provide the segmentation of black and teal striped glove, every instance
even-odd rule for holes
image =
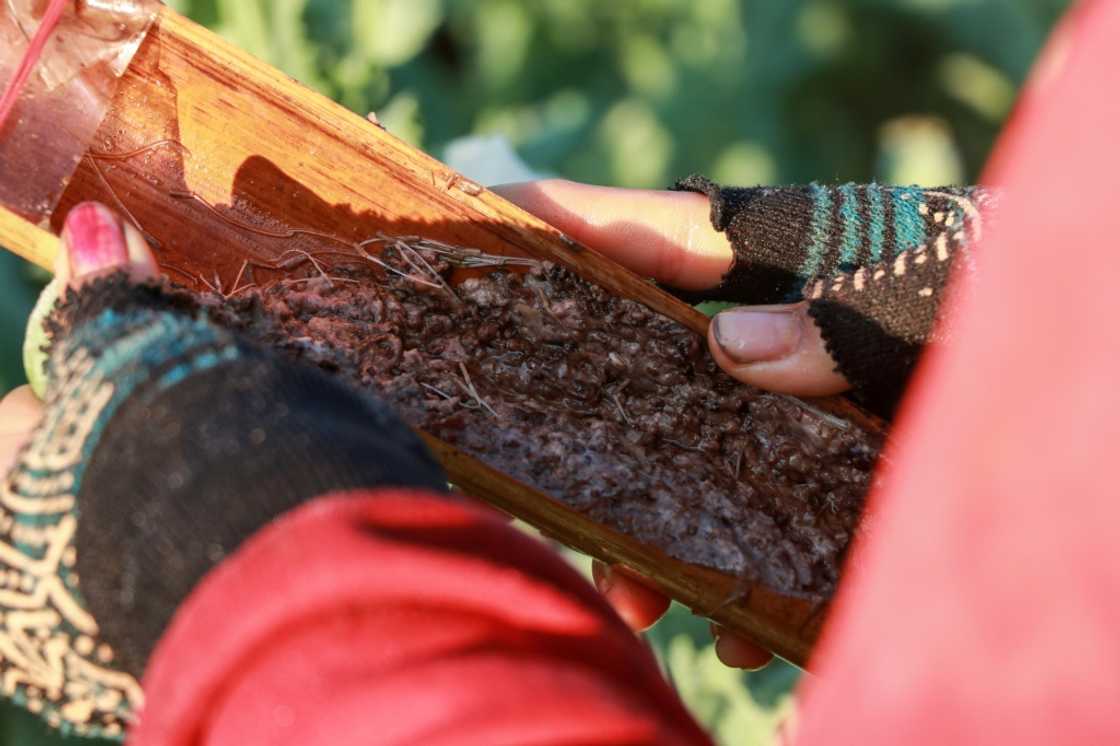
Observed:
[[[718,300],[750,305],[791,303],[805,300],[838,369],[865,404],[888,416],[897,403],[919,355],[934,333],[951,270],[970,261],[970,252],[983,234],[984,213],[993,201],[991,191],[975,187],[918,188],[863,185],[736,188],[722,188],[702,176],[692,176],[679,182],[674,189],[705,194],[710,200],[712,226],[726,234],[734,249],[735,260],[718,287],[699,292],[676,292],[687,301]]]
[[[119,738],[144,705],[140,682],[148,657],[181,601],[207,572],[270,520],[304,501],[329,491],[393,485],[443,491],[446,478],[417,437],[388,407],[317,370],[290,362],[246,343],[212,323],[183,295],[168,295],[158,285],[136,285],[122,272],[86,283],[79,292],[71,291],[49,320],[51,345],[43,420],[0,486],[0,678],[3,694],[68,734]]]

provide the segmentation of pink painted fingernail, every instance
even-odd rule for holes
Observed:
[[[94,202],[84,202],[73,208],[67,216],[62,235],[67,250],[72,274],[74,278],[128,263],[128,250],[121,224],[116,215],[104,205]]]
[[[790,310],[753,310],[745,308],[726,311],[717,315],[714,320],[714,332],[715,340],[726,354],[736,362],[746,364],[780,359],[794,352],[800,343],[801,333],[801,321],[797,314]]]
[[[607,595],[613,588],[616,582],[616,577],[611,567],[597,561],[593,563],[592,569],[593,581],[598,591],[603,595]]]

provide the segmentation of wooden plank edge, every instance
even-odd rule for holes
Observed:
[[[51,271],[61,246],[59,238],[48,231],[33,224],[5,207],[0,206],[0,244],[22,258],[44,269]]]
[[[324,128],[332,133],[340,127],[351,142],[362,144],[364,154],[376,162],[390,157],[394,163],[407,165],[420,181],[442,176],[447,184],[456,179],[471,183],[446,165],[323,95],[311,90],[205,28],[165,6],[158,21],[160,34],[172,36],[198,49],[207,63],[235,71],[243,84],[263,88],[288,106],[324,123]],[[568,237],[553,226],[514,205],[495,193],[478,185],[472,185],[478,188],[442,190],[447,199],[459,203],[467,212],[478,213],[493,224],[512,243],[527,249],[540,258],[557,263],[621,296],[634,299],[700,334],[705,334],[710,320],[697,310],[610,259]]]
[[[640,575],[648,585],[687,606],[695,612],[746,636],[794,664],[805,667],[823,620],[823,605],[805,599],[782,595],[760,584],[755,584],[714,569],[678,560],[659,549],[597,522],[544,493],[516,481],[441,440],[419,430],[420,436],[437,457],[456,486],[538,529],[544,536],[609,564],[622,565]]]

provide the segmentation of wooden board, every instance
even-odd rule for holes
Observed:
[[[45,269],[53,271],[53,264],[60,245],[58,237],[44,229],[34,225],[0,205],[0,246],[4,246],[23,258]]]
[[[468,180],[374,124],[307,89],[166,7],[124,78],[110,114],[55,212],[55,229],[73,204],[95,198],[129,214],[151,239],[164,271],[179,282],[229,293],[252,281],[262,284],[291,271],[303,251],[313,251],[327,263],[333,261],[323,242],[345,249],[376,234],[419,235],[497,254],[530,256],[557,262],[619,295],[639,301],[702,335],[708,324],[703,315],[606,258],[570,240],[555,229]],[[652,585],[708,617],[747,635],[795,663],[804,664],[821,625],[822,610],[803,600],[788,598],[709,569],[689,565],[594,522],[536,490],[519,483],[442,442],[424,436],[457,485],[533,525],[552,538],[608,562],[627,565],[650,579]],[[37,232],[9,227],[0,232],[0,241],[25,248],[24,253],[49,268],[52,249]],[[842,398],[814,404],[874,430],[881,424]],[[0,214],[0,224],[13,223],[14,216]]]

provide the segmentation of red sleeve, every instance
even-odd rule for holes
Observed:
[[[1116,468],[1120,438],[1120,220],[1116,184],[1120,168],[1120,88],[1120,1],[1081,2],[1056,35],[996,152],[988,180],[1005,188],[997,219],[978,256],[976,293],[960,306],[954,345],[927,361],[896,430],[892,469],[874,500],[877,516],[857,552],[815,664],[820,674],[804,693],[800,744],[1120,744],[1120,496]]]
[[[588,584],[545,547],[477,508],[426,495],[382,491],[320,498],[270,524],[210,573],[182,606],[155,651],[144,680],[147,705],[129,740],[137,746],[241,746],[262,743],[338,746],[375,744],[484,745],[504,744],[710,744],[662,678],[655,660]]]

